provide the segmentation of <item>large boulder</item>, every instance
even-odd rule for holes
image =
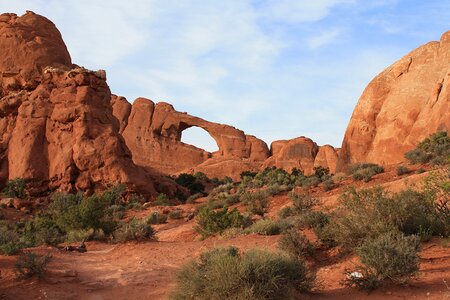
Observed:
[[[347,128],[342,145],[342,150],[337,169],[345,169],[350,163],[369,162],[385,165],[398,163],[404,160],[404,153],[414,148],[422,139],[439,130],[450,131],[450,31],[442,35],[440,42],[431,42],[416,49],[389,67],[371,81],[364,91],[355,108]]]

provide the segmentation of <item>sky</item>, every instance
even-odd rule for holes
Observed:
[[[450,29],[450,1],[382,0],[228,0],[221,1],[193,0],[0,0],[0,11],[22,14],[29,9],[52,20],[61,32],[74,62],[91,70],[105,69],[112,93],[126,97],[131,102],[141,96],[157,101],[169,102],[177,109],[213,122],[228,124],[263,139],[270,146],[271,141],[302,136],[310,137],[320,145],[329,144],[339,147],[354,107],[366,85],[381,71],[420,45],[440,38],[441,34]],[[218,146],[205,131],[188,129],[183,134],[183,141],[211,151]]]

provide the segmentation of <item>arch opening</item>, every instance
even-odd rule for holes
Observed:
[[[204,129],[200,127],[193,126],[186,129],[181,132],[181,142],[200,148],[208,152],[214,152],[219,150],[218,144],[210,134]]]

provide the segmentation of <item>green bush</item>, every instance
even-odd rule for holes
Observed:
[[[202,207],[197,215],[197,225],[195,228],[197,232],[201,234],[204,238],[214,234],[223,232],[225,229],[235,227],[239,228],[245,226],[246,224],[245,218],[235,209],[228,211],[228,208],[226,207],[221,210],[217,211],[212,210],[208,207]]]
[[[362,265],[357,268],[363,276],[353,276],[346,271],[348,276],[344,283],[346,285],[368,290],[373,289],[381,285],[386,280],[390,280],[396,283],[406,283],[419,269],[419,258],[418,253],[419,239],[414,236],[405,236],[399,232],[391,231],[380,235],[377,237],[367,239],[357,250]]]
[[[11,224],[4,221],[0,221],[0,253],[7,255],[15,255],[25,246],[21,240],[19,235],[15,228]]]
[[[25,191],[26,183],[24,179],[20,178],[15,178],[17,179],[10,180],[7,182],[3,192],[5,196],[13,198],[19,198],[23,199],[26,195]]]
[[[298,232],[298,230],[292,228],[288,230],[283,234],[278,243],[279,248],[287,253],[291,256],[295,258],[312,257],[315,255],[315,251],[314,247],[311,243],[306,237],[306,236]]]
[[[160,193],[157,197],[154,203],[155,206],[170,206],[171,204],[169,197],[165,194],[164,193]]]
[[[407,190],[401,192],[393,195],[388,194],[380,188],[358,191],[351,189],[343,194],[340,199],[340,203],[338,207],[335,211],[331,219],[334,237],[338,243],[346,248],[353,248],[359,245],[367,238],[374,238],[385,232],[393,230],[397,230],[409,235],[413,234],[418,235],[425,239],[431,236],[448,236],[450,232],[450,219],[446,213],[446,209],[440,209],[439,197],[432,193]]]
[[[192,195],[187,198],[186,203],[191,204],[195,203],[196,200],[203,197],[204,196],[203,193],[197,193]]]
[[[14,270],[18,279],[24,279],[36,276],[39,278],[43,277],[45,273],[47,265],[51,261],[52,257],[49,255],[44,256],[29,252],[24,252],[26,253],[21,254],[15,264]]]
[[[176,183],[189,189],[191,194],[201,193],[204,192],[205,188],[203,184],[200,180],[204,179],[205,175],[202,173],[195,174],[197,175],[197,177],[193,175],[184,173],[178,175],[175,179]]]
[[[329,222],[330,217],[325,213],[320,211],[306,211],[295,218],[296,225],[300,228],[306,228],[313,229],[317,227],[322,227],[328,224]]]
[[[154,213],[146,218],[146,223],[149,224],[163,224],[167,222],[168,216],[165,214],[164,214],[157,212],[155,213],[154,211]]]
[[[405,158],[409,160],[412,164],[419,164],[430,163],[434,165],[442,165],[450,163],[450,138],[446,131],[441,131],[433,134],[419,143],[415,149],[405,153]]]
[[[237,248],[231,247],[226,249],[217,249],[203,253],[198,261],[192,260],[181,269],[177,275],[177,285],[171,296],[173,300],[184,299],[244,299],[248,300],[279,299],[290,299],[295,291],[308,291],[312,288],[315,278],[302,261],[278,254],[260,250],[251,250],[241,255]]]
[[[407,174],[411,172],[407,167],[403,166],[398,166],[396,170],[397,176],[401,176]]]
[[[349,171],[352,176],[354,180],[363,180],[366,182],[371,181],[372,177],[376,175],[384,172],[384,168],[378,165],[370,163],[365,163],[361,164],[357,163],[359,164],[354,164],[350,166]]]
[[[288,197],[292,200],[294,209],[299,213],[312,209],[313,207],[318,205],[320,202],[309,194],[298,194],[294,192],[289,192]]]
[[[114,231],[114,235],[115,241],[119,242],[132,241],[139,241],[153,238],[155,234],[154,229],[150,225],[143,221],[135,218],[133,218],[128,222],[124,222]]]
[[[276,220],[266,219],[262,219],[257,221],[245,230],[247,234],[248,233],[255,233],[261,235],[277,235],[288,229],[293,226],[292,224],[285,220]]]

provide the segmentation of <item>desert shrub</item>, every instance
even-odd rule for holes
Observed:
[[[186,203],[192,204],[195,203],[196,200],[203,197],[204,196],[203,193],[197,193],[192,195],[187,198]]]
[[[20,241],[20,236],[15,229],[11,224],[4,222],[0,222],[0,253],[6,255],[14,255],[20,251],[24,246],[21,240]]]
[[[212,209],[222,208],[225,206],[230,206],[235,204],[239,202],[241,197],[237,194],[235,194],[231,195],[226,192],[221,192],[223,193],[216,194],[213,196],[208,197],[208,200],[207,205]]]
[[[105,238],[104,234],[101,230],[96,232],[92,229],[79,229],[77,230],[72,230],[68,232],[66,236],[65,241],[70,243],[75,242],[79,242],[91,240],[101,240]]]
[[[298,183],[305,189],[308,189],[313,187],[317,187],[321,182],[321,179],[315,176],[310,176],[306,177]]]
[[[39,278],[43,277],[45,273],[47,265],[51,260],[53,258],[49,255],[44,256],[29,252],[24,252],[26,253],[21,254],[15,264],[14,269],[17,279],[24,279],[36,276]]]
[[[153,238],[155,234],[154,229],[148,224],[145,221],[134,218],[128,222],[124,222],[114,231],[114,235],[115,241],[119,242],[132,241],[138,241]]]
[[[171,211],[168,215],[168,218],[171,219],[181,219],[183,216],[183,211],[181,210],[173,210],[175,211]]]
[[[291,223],[285,220],[262,219],[257,221],[245,230],[247,234],[248,233],[255,233],[261,235],[277,235],[290,228],[293,226]]]
[[[357,191],[354,189],[350,189],[343,193],[339,200],[339,207],[335,210],[331,220],[332,224],[332,229],[333,239],[345,248],[351,249],[359,245],[368,237],[374,237],[395,227],[389,217],[392,214],[384,208],[392,207],[386,193],[380,188]]]
[[[37,216],[30,220],[26,222],[21,233],[21,237],[24,242],[27,246],[35,246],[39,245],[44,244],[55,246],[61,242],[65,241],[65,234],[57,225],[53,219],[51,215],[43,213]]]
[[[252,250],[240,255],[237,248],[232,247],[225,249],[216,249],[203,253],[198,261],[193,260],[186,264],[179,272],[176,279],[177,285],[170,299],[247,299],[251,300],[262,299],[290,299],[294,291],[309,291],[312,287],[315,279],[303,261],[291,258],[287,256],[260,250]]]
[[[175,182],[178,184],[187,188],[190,190],[191,194],[194,194],[204,192],[204,188],[205,188],[201,181],[200,181],[202,177],[201,174],[196,177],[196,176],[190,174],[182,173],[183,174],[179,174],[175,179]]]
[[[217,186],[209,193],[209,197],[213,197],[222,193],[229,193],[231,189],[232,189],[236,186],[232,183],[228,183],[226,184],[222,184]]]
[[[343,181],[347,178],[347,174],[342,172],[339,172],[332,176],[332,178],[334,182],[338,182],[338,183]]]
[[[290,190],[293,184],[294,184],[297,177],[294,175],[290,174],[284,170],[273,167],[271,168],[267,168],[259,172],[253,176],[253,174],[244,175],[241,179],[240,187],[245,188],[260,188],[266,186],[288,186]]]
[[[165,194],[164,193],[160,193],[155,200],[154,205],[157,206],[169,206],[171,205],[169,197]]]
[[[449,163],[450,153],[450,138],[446,131],[441,131],[433,134],[426,138],[418,144],[415,149],[405,153],[405,158],[409,160],[412,164],[419,164],[430,163],[436,165],[443,165]]]
[[[401,176],[407,174],[411,172],[407,167],[403,166],[398,166],[396,170],[397,176]]]
[[[263,217],[266,212],[269,205],[269,202],[267,197],[263,197],[259,198],[256,198],[251,201],[247,203],[247,211],[254,215],[258,215],[262,217]]]
[[[156,211],[151,215],[146,218],[146,223],[149,224],[163,224],[167,222],[168,216],[165,214],[160,213]]]
[[[242,171],[244,172],[241,172],[240,177],[242,181],[245,177],[254,178],[258,173],[256,172],[246,171]]]
[[[330,178],[330,172],[329,168],[327,168],[320,166],[316,166],[318,167],[314,167],[314,176],[318,178],[322,181],[324,181]]]
[[[422,168],[419,168],[416,172],[416,174],[421,174],[425,172],[426,172],[426,170]]]
[[[113,232],[117,225],[116,221],[113,218],[112,214],[108,213],[108,210],[110,203],[107,198],[105,198],[100,195],[95,195],[89,197],[83,198],[79,206],[79,211],[81,224],[81,228],[84,229],[91,228],[95,230],[102,230],[105,234],[109,234]]]
[[[294,209],[299,213],[306,211],[311,209],[319,204],[319,201],[311,196],[310,194],[300,194],[293,192],[288,193],[288,197],[292,200]]]
[[[293,228],[288,230],[283,234],[278,243],[279,248],[287,253],[294,258],[313,257],[315,253],[314,247],[311,243],[306,237],[306,236],[300,233],[295,229]]]
[[[346,271],[348,277],[343,283],[348,286],[353,286],[362,289],[371,290],[381,285],[386,280],[390,280],[396,283],[404,283],[419,271],[419,258],[418,253],[419,239],[414,236],[405,236],[399,232],[391,231],[382,234],[377,237],[368,239],[357,249],[357,253],[360,259],[362,265],[357,267],[357,270],[362,271],[360,276],[352,275],[351,271]]]
[[[333,180],[333,179],[330,178],[324,181],[323,182],[323,190],[325,191],[329,191],[335,188],[336,186],[336,185]]]
[[[313,229],[317,227],[322,227],[328,224],[330,219],[330,217],[325,213],[321,211],[306,211],[296,217],[295,218],[295,222],[298,228],[306,228]]]
[[[24,179],[20,178],[18,178],[11,180],[7,181],[6,185],[3,191],[4,195],[8,197],[15,198],[25,198],[26,195],[25,192],[26,183]]]
[[[202,207],[197,215],[197,225],[194,229],[204,237],[223,232],[225,229],[235,227],[244,227],[246,222],[244,216],[242,215],[235,209],[228,211],[228,208],[226,207],[218,211],[213,210],[208,207]]]
[[[343,194],[340,199],[340,203],[331,220],[333,230],[335,234],[336,241],[343,246],[352,248],[361,244],[362,241],[368,238],[374,238],[385,232],[393,230],[397,230],[409,235],[413,234],[421,236],[426,239],[430,236],[449,236],[450,220],[446,215],[439,210],[439,203],[435,196],[430,196],[425,192],[421,192],[410,190],[406,190],[393,195],[388,194],[380,188],[374,189],[357,191],[352,189]]]
[[[279,215],[280,218],[283,219],[293,216],[297,215],[297,213],[298,213],[294,207],[290,206],[286,207],[285,207],[280,210],[278,215]]]
[[[102,196],[105,200],[107,202],[111,205],[119,205],[123,200],[123,196],[126,189],[126,185],[124,184],[117,184],[110,187],[105,191],[101,194]],[[145,202],[145,200],[142,195],[132,194],[131,199],[136,202],[141,202],[141,203]]]
[[[320,226],[316,226],[312,228],[317,238],[320,242],[323,247],[327,248],[331,248],[336,246],[337,244],[335,236],[335,231],[333,227],[333,224],[329,223],[324,224],[326,225]]]
[[[352,178],[355,180],[363,180],[366,182],[370,181],[374,175],[379,174],[384,172],[384,168],[378,165],[370,163],[358,163],[350,166],[349,171],[351,175],[352,173]]]

